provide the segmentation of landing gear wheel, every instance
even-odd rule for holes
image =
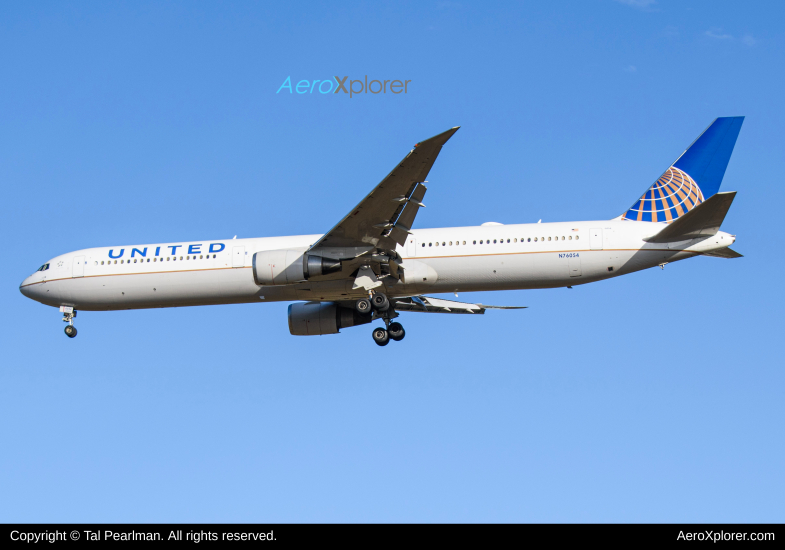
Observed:
[[[405,331],[401,324],[397,322],[394,322],[389,325],[387,330],[389,335],[389,338],[396,341],[401,341],[405,336]]]
[[[364,298],[356,301],[355,306],[356,311],[363,315],[366,315],[370,313],[372,308],[370,300]]]
[[[388,310],[390,306],[389,301],[385,294],[379,293],[375,293],[371,299],[374,309],[380,312],[384,312]]]
[[[373,339],[377,345],[382,346],[386,346],[389,342],[390,337],[389,336],[388,331],[381,327],[373,329],[372,335]]]
[[[65,334],[70,338],[74,338],[77,334],[77,329],[72,325],[67,325],[65,328]]]

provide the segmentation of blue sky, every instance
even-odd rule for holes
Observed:
[[[224,2],[6,3],[0,6],[0,172],[3,194],[0,209],[5,251],[0,329],[5,354],[0,369],[0,521],[514,521],[785,521],[783,462],[782,255],[773,244],[781,231],[783,148],[783,7],[777,2],[598,0],[590,2],[422,2],[262,3]],[[58,312],[20,295],[18,284],[52,255],[93,246],[326,232],[420,140],[460,124],[435,165],[418,227],[612,218],[622,213],[716,116],[747,115],[722,187],[740,192],[722,228],[736,235],[740,260],[699,258],[571,290],[462,294],[462,299],[530,308],[461,318],[405,315],[406,341],[383,348],[373,345],[368,327],[348,329],[338,336],[299,338],[288,335],[285,303],[81,314],[78,338],[67,339]],[[275,94],[288,75],[295,80],[365,76],[412,81],[405,96]]]

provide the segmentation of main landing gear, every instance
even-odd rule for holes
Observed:
[[[391,322],[393,318],[398,315],[391,306],[389,299],[386,295],[378,292],[372,294],[369,299],[363,298],[358,300],[355,304],[355,309],[360,313],[365,315],[373,312],[385,321],[385,328],[379,326],[373,330],[372,335],[374,342],[380,346],[386,346],[390,340],[401,341],[405,336],[405,331],[401,324],[397,322]]]
[[[77,315],[77,311],[72,308],[74,307],[60,306],[60,311],[64,313],[63,321],[69,323],[65,328],[64,333],[70,338],[74,338],[77,334],[77,329],[73,325],[73,320]]]

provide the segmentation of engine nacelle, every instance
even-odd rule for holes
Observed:
[[[261,285],[286,285],[305,281],[312,277],[323,275],[339,271],[341,267],[341,261],[308,254],[304,254],[303,250],[283,249],[284,250],[261,251],[253,254],[253,273],[256,284]]]
[[[306,303],[295,303],[288,306],[288,314],[289,330],[292,335],[314,335],[337,334],[340,329],[358,325],[370,323],[373,315],[362,315],[353,308],[346,308],[330,302],[308,302]]]

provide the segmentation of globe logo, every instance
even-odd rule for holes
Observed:
[[[636,221],[664,222],[669,223],[686,213],[704,201],[703,194],[695,181],[684,171],[672,166],[662,175],[622,217],[622,219]]]

